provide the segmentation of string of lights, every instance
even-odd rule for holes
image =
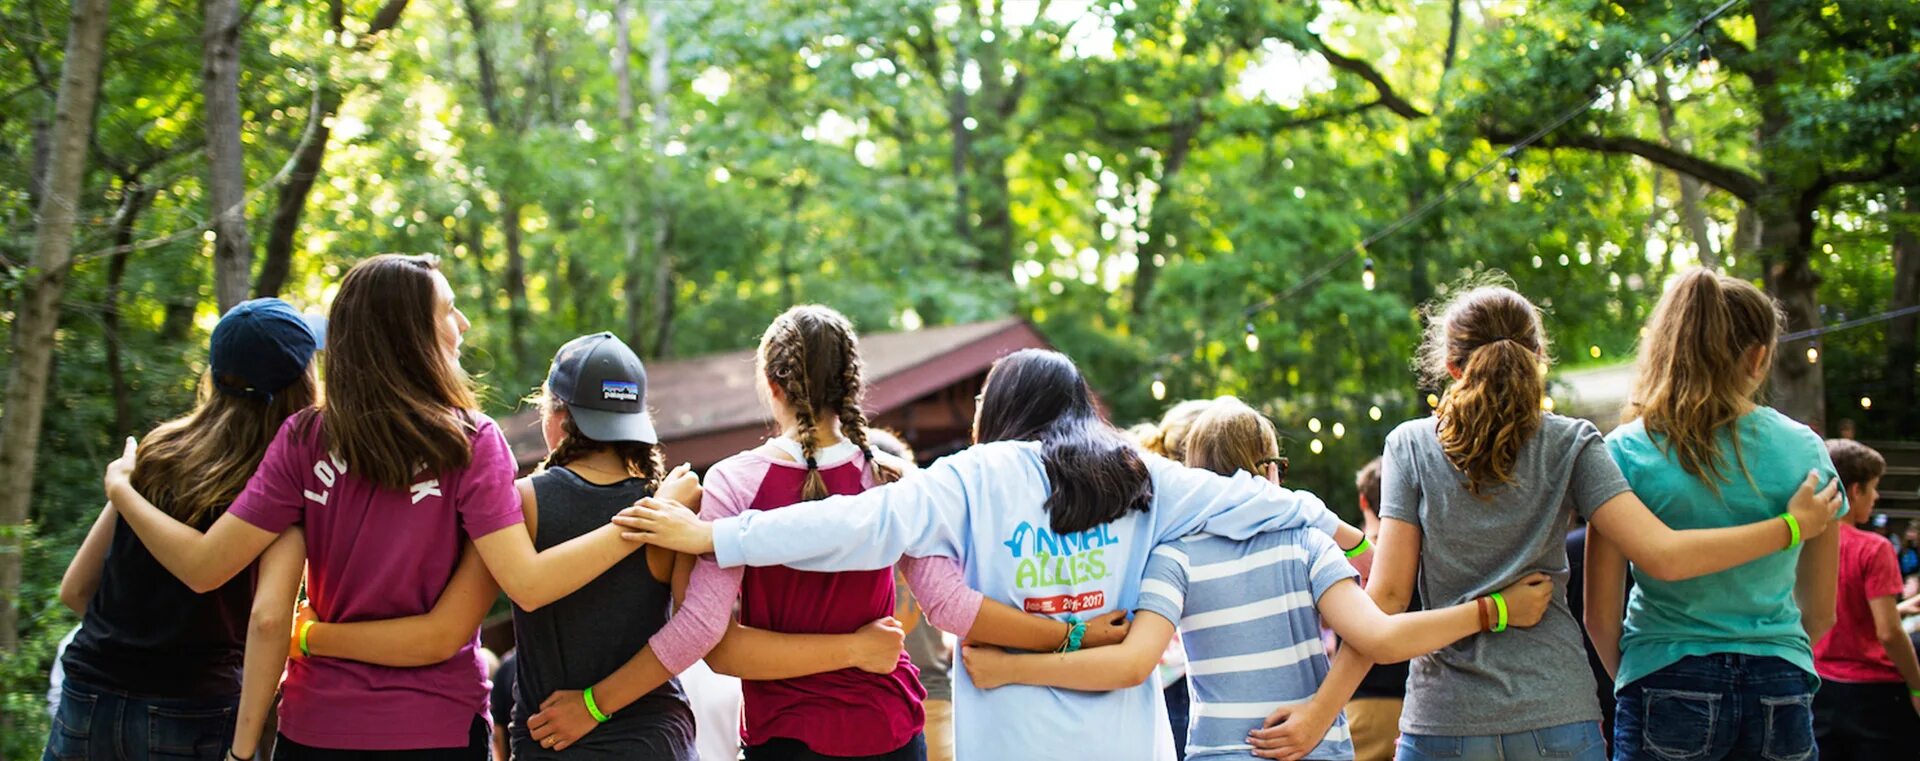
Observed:
[[[1521,200],[1520,172],[1514,162],[1520,152],[1591,109],[1611,92],[1611,87],[1601,86],[1589,97],[1508,147],[1497,157],[1484,163],[1469,175],[1400,217],[1364,237],[1346,251],[1315,270],[1281,293],[1248,306],[1242,316],[1246,323],[1248,335],[1253,336],[1251,318],[1277,305],[1287,302],[1313,287],[1355,259],[1363,257],[1377,243],[1431,213],[1496,169],[1503,162],[1507,164],[1508,198],[1512,203]],[[1742,0],[1726,0],[1650,56],[1644,58],[1620,79],[1622,83],[1635,81],[1638,75],[1664,60],[1676,51],[1689,47],[1691,40],[1702,35],[1706,27]],[[1696,62],[1703,70],[1714,66],[1710,47],[1703,41],[1697,48]],[[1371,291],[1375,281],[1371,258],[1365,258],[1361,283]],[[1257,338],[1249,341],[1250,346],[1257,346]]]

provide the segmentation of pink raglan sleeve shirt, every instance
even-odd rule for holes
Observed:
[[[648,642],[667,671],[678,674],[710,652],[726,634],[740,590],[745,567],[721,568],[711,554],[700,557],[689,581],[683,602],[666,625]],[[901,563],[909,585],[932,625],[965,637],[972,627],[985,596],[967,586],[960,564],[948,557],[908,558]],[[754,498],[765,473],[763,464],[758,471],[751,470],[757,463],[730,459],[714,465],[706,476],[700,516],[709,522],[743,513]]]

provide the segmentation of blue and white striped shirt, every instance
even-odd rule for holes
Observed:
[[[1318,531],[1291,529],[1258,535],[1243,541],[1202,534],[1160,544],[1150,553],[1136,608],[1158,614],[1178,624],[1186,651],[1192,700],[1186,759],[1252,758],[1246,738],[1276,707],[1308,701],[1328,675],[1330,664],[1320,637],[1320,620],[1315,605],[1320,596],[1338,582],[1358,576],[1331,538]],[[1353,759],[1353,748],[1343,712],[1308,759]]]

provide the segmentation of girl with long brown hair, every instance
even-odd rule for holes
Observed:
[[[873,452],[862,407],[865,381],[852,323],[828,306],[796,306],[776,318],[764,332],[756,358],[762,396],[781,432],[761,446],[718,462],[708,472],[702,515],[709,520],[748,511],[769,511],[835,494],[855,494],[899,479],[907,466]],[[724,571],[707,558],[694,568],[684,606],[627,668],[595,686],[604,707],[616,707],[721,645],[737,599],[740,625],[800,634],[849,634],[877,619],[891,620],[895,597],[892,569],[826,574],[775,568]],[[880,673],[848,668],[825,673],[801,671],[779,679],[741,672],[745,712],[743,735],[747,759],[873,758],[878,759],[924,759],[924,690],[907,655],[897,653],[893,666]],[[967,588],[957,565],[949,558],[906,559],[903,571],[930,620],[939,627],[985,640],[1035,649],[1051,649],[1067,639],[1073,627],[993,602]],[[551,727],[568,738],[594,726],[570,699],[533,718],[536,738]],[[1126,629],[1111,624],[1087,631],[1089,645],[1117,642]],[[723,655],[712,663],[721,672],[738,672],[732,656]]]
[[[1589,531],[1586,617],[1596,650],[1616,679],[1615,758],[1806,758],[1813,752],[1812,698],[1818,682],[1811,647],[1834,624],[1839,531],[1796,535],[1787,549],[1707,577],[1681,581],[1650,574],[1630,552],[1621,557],[1627,537],[1601,524]],[[1778,304],[1749,282],[1697,268],[1677,277],[1647,323],[1625,421],[1607,437],[1607,445],[1624,476],[1660,520],[1679,526],[1712,527],[1768,520],[1811,470],[1830,484],[1839,483],[1825,444],[1816,432],[1755,401],[1772,365],[1782,320]],[[1636,583],[1622,623],[1622,587],[1629,559]]]
[[[634,550],[613,531],[596,531],[538,553],[527,531],[514,483],[515,462],[499,429],[481,413],[459,360],[460,335],[469,327],[434,256],[380,255],[357,264],[343,279],[331,309],[322,403],[284,423],[243,493],[204,534],[160,511],[112,467],[108,479],[109,498],[164,566],[195,590],[224,584],[285,530],[299,523],[306,531],[309,600],[320,621],[340,621],[399,617],[427,612],[449,584],[467,537],[492,576],[521,608],[537,609],[582,587]],[[282,691],[279,752],[289,758],[326,758],[338,752],[432,751],[426,755],[481,759],[487,751],[485,674],[476,655],[477,637],[471,635],[456,655],[432,666],[400,671],[336,659],[297,659],[289,667]],[[699,488],[685,475],[674,475],[661,490],[664,498],[695,501]]]
[[[1563,586],[1569,573],[1564,540],[1574,513],[1614,538],[1622,551],[1656,579],[1686,579],[1730,568],[1789,548],[1792,521],[1809,537],[1825,530],[1839,501],[1831,486],[1816,498],[1811,480],[1777,496],[1772,505],[1788,507],[1791,520],[1769,518],[1721,528],[1674,531],[1649,512],[1628,486],[1592,423],[1543,412],[1549,346],[1538,310],[1521,295],[1505,287],[1466,288],[1432,316],[1419,358],[1429,383],[1448,386],[1433,416],[1401,424],[1386,440],[1380,513],[1384,525],[1369,592],[1389,612],[1403,610],[1416,582],[1429,607],[1453,605],[1501,588],[1530,573],[1545,573]],[[1564,590],[1558,588],[1541,624],[1524,632],[1476,637],[1414,660],[1401,722],[1400,759],[1446,758],[1605,758],[1598,704],[1578,625],[1566,606]],[[1329,684],[1349,695],[1366,669],[1358,649],[1349,648],[1338,657]]]
[[[62,581],[61,599],[83,615],[83,625],[61,661],[67,675],[45,754],[46,759],[104,757],[116,751],[135,757],[166,754],[210,760],[221,758],[233,731],[242,688],[242,663],[248,623],[284,630],[292,609],[285,605],[265,616],[249,616],[256,578],[264,591],[297,580],[304,555],[297,530],[277,541],[257,567],[216,588],[190,589],[167,572],[109,504],[95,523]],[[313,403],[317,387],[309,363],[321,340],[316,330],[280,299],[257,299],[238,304],[212,330],[208,370],[202,378],[195,410],[152,430],[138,458],[119,463],[122,477],[148,493],[168,517],[201,529],[217,520],[242,491],[284,420]]]

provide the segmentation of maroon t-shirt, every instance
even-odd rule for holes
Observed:
[[[1814,648],[1815,666],[1821,678],[1840,682],[1863,683],[1903,682],[1903,678],[1893,665],[1876,632],[1869,601],[1878,597],[1897,597],[1903,590],[1893,545],[1883,537],[1848,524],[1840,526],[1836,624]]]
[[[466,467],[438,473],[422,470],[404,490],[381,487],[360,477],[326,446],[318,414],[293,416],[280,429],[256,472],[228,512],[248,523],[276,534],[297,523],[305,527],[308,596],[319,621],[334,623],[400,618],[429,612],[446,586],[461,553],[462,536],[474,538],[523,525],[513,456],[494,422],[475,413],[471,462]],[[473,718],[486,713],[489,683],[477,654],[476,637],[446,662],[418,668],[397,668],[319,657],[290,660],[282,690],[279,730],[302,745],[344,750],[398,750],[465,746]]]
[[[924,728],[924,689],[907,655],[901,654],[897,669],[884,676],[852,668],[783,681],[743,681],[746,744],[755,746],[780,737],[798,739],[816,753],[834,756],[880,755],[902,747]],[[860,572],[819,573],[776,566],[747,568],[742,582],[740,620],[746,626],[788,633],[851,634],[870,621],[893,614],[895,593],[892,568]],[[735,458],[728,465],[750,464],[767,468],[748,509],[772,511],[799,501],[807,472],[802,465],[756,456]],[[863,457],[857,457],[820,471],[830,494],[855,494],[863,491]]]

